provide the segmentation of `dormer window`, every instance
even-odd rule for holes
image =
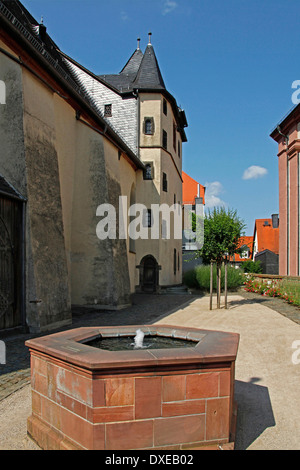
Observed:
[[[144,122],[144,134],[149,135],[153,135],[154,133],[154,121],[153,117],[145,117]]]
[[[104,106],[104,116],[107,117],[111,117],[112,115],[112,104],[107,104],[105,105]]]

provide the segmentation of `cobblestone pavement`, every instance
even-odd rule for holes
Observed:
[[[98,311],[94,309],[74,308],[72,325],[40,335],[24,334],[16,334],[10,337],[0,332],[0,340],[5,341],[6,351],[6,364],[0,364],[0,401],[30,382],[30,356],[28,348],[25,345],[25,341],[31,338],[64,330],[84,326],[110,326],[121,325],[150,324],[167,315],[174,310],[187,303],[193,300],[196,296],[189,294],[156,295],[144,294],[135,294],[132,299],[132,306],[118,311]]]
[[[199,292],[197,295],[191,294],[156,295],[138,294],[134,295],[132,306],[119,311],[98,311],[91,309],[73,308],[73,324],[61,329],[58,331],[85,326],[105,326],[126,325],[151,324],[168,315],[173,311],[191,302],[197,297],[199,297]],[[25,345],[25,341],[39,335],[20,334],[9,337],[4,336],[0,334],[0,338],[5,342],[6,350],[6,364],[0,364],[0,401],[30,382],[30,357],[28,349]],[[243,288],[238,292],[244,299],[245,304],[255,302],[260,303],[274,310],[287,317],[300,325],[300,308],[290,305],[282,300],[277,298],[264,297],[258,294],[246,292]],[[52,331],[47,334],[55,333]],[[43,334],[38,336],[43,336],[47,333]]]

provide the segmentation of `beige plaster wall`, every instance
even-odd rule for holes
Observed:
[[[24,142],[27,180],[27,233],[31,241],[31,245],[27,247],[27,252],[30,256],[28,261],[33,267],[36,298],[30,300],[29,302],[39,302],[36,304],[38,319],[36,327],[42,331],[48,328],[63,324],[69,323],[71,318],[67,263],[65,249],[64,233],[58,161],[58,155],[56,147],[55,111],[54,106],[53,93],[27,70],[22,68],[23,95],[24,105]],[[27,284],[28,291],[32,292],[32,286]],[[30,278],[29,283],[34,281]]]
[[[182,203],[182,182],[181,178],[182,154],[181,150],[181,157],[178,156],[178,139],[181,147],[180,134],[176,130],[176,150],[173,146],[173,124],[175,121],[171,105],[167,102],[167,116],[163,112],[163,97],[160,93],[155,94],[145,93],[140,96],[140,157],[143,162],[149,162],[153,163],[154,171],[154,179],[151,181],[140,181],[137,189],[138,200],[144,204],[150,209],[152,203],[174,205],[174,195],[176,203]],[[174,227],[171,223],[171,236],[169,240],[164,239],[152,240],[150,234],[150,228],[148,240],[139,240],[136,244],[137,249],[136,256],[137,265],[148,254],[152,254],[156,259],[161,268],[159,275],[159,285],[164,286],[176,284],[180,284],[182,280],[182,240],[174,239]],[[154,120],[154,135],[145,135],[143,131],[144,117],[152,117]],[[167,133],[168,137],[167,150],[162,148],[162,132],[163,128]],[[168,192],[163,191],[163,173],[166,173],[168,184]],[[174,274],[173,264],[174,256],[174,249],[176,249],[176,274]],[[136,276],[136,283],[138,286],[139,280],[139,274],[137,271]]]

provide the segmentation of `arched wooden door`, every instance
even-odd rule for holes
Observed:
[[[4,197],[0,193],[0,329],[13,328],[22,325],[21,304],[21,245],[22,223],[22,205],[19,201]]]
[[[158,282],[159,267],[157,262],[155,258],[151,255],[147,255],[142,259],[141,264],[140,274],[141,278],[140,281],[141,287],[144,292],[154,292],[157,290]]]

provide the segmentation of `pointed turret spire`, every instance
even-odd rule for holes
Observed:
[[[151,43],[151,37],[153,33],[149,32],[149,42],[147,46],[143,57],[135,80],[133,84],[134,88],[145,89],[165,89],[165,85],[161,74],[157,59],[155,54],[154,49]]]
[[[138,71],[143,57],[143,54],[140,48],[140,38],[137,38],[137,48],[128,61],[121,71],[120,73],[123,74],[137,74]]]

